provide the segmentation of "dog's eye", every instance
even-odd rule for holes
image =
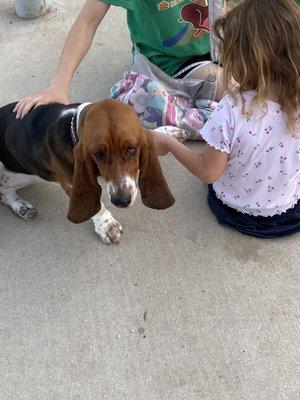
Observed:
[[[127,155],[132,156],[136,154],[136,147],[131,146],[126,149],[126,153]]]
[[[105,152],[104,151],[100,151],[95,153],[94,152],[94,157],[97,161],[101,161],[105,160],[106,156]]]

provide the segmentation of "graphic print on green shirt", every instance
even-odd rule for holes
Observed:
[[[194,56],[200,56],[210,52],[209,24],[208,11],[208,0],[104,0],[102,2],[122,7],[127,10],[127,23],[130,31],[133,44],[153,63],[170,75],[172,75],[185,61]]]

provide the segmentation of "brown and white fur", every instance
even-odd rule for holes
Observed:
[[[38,212],[32,205],[18,196],[17,191],[31,184],[44,180],[58,183],[70,198],[67,218],[74,223],[79,223],[92,218],[96,232],[104,243],[118,243],[122,232],[122,227],[101,202],[101,192],[100,179],[105,181],[111,202],[118,207],[128,207],[135,202],[139,187],[143,203],[150,208],[164,209],[174,204],[174,199],[163,176],[152,142],[151,133],[142,128],[136,115],[130,107],[114,100],[106,100],[100,103],[73,104],[68,106],[53,104],[37,107],[21,120],[17,120],[13,111],[15,103],[0,108],[0,202],[7,205],[18,215],[25,220],[30,220],[36,216]],[[160,131],[181,138],[184,132],[173,127],[161,127]],[[72,125],[77,134],[78,144],[72,140]]]

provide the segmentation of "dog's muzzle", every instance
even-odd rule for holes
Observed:
[[[108,182],[107,187],[110,198],[112,203],[117,207],[125,208],[134,204],[137,196],[137,185],[135,180],[128,176],[126,176],[119,181],[121,182],[116,183],[112,182]]]

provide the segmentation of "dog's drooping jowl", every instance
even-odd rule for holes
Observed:
[[[154,150],[151,133],[143,128],[131,107],[114,100],[106,100],[100,103],[89,103],[65,105],[59,104],[42,105],[34,109],[22,119],[16,119],[13,112],[16,102],[0,108],[0,202],[7,205],[18,215],[27,221],[34,218],[38,212],[32,205],[18,196],[17,191],[35,182],[46,181],[59,183],[70,199],[67,217],[71,222],[80,223],[92,218],[97,233],[104,243],[118,243],[123,229],[101,202],[101,192],[100,179],[105,181],[111,202],[118,207],[127,207],[133,204],[140,188],[142,202],[149,207],[157,209],[164,209],[172,206],[175,201],[169,189],[161,170],[159,162]],[[177,135],[176,127],[162,127],[163,131]]]

